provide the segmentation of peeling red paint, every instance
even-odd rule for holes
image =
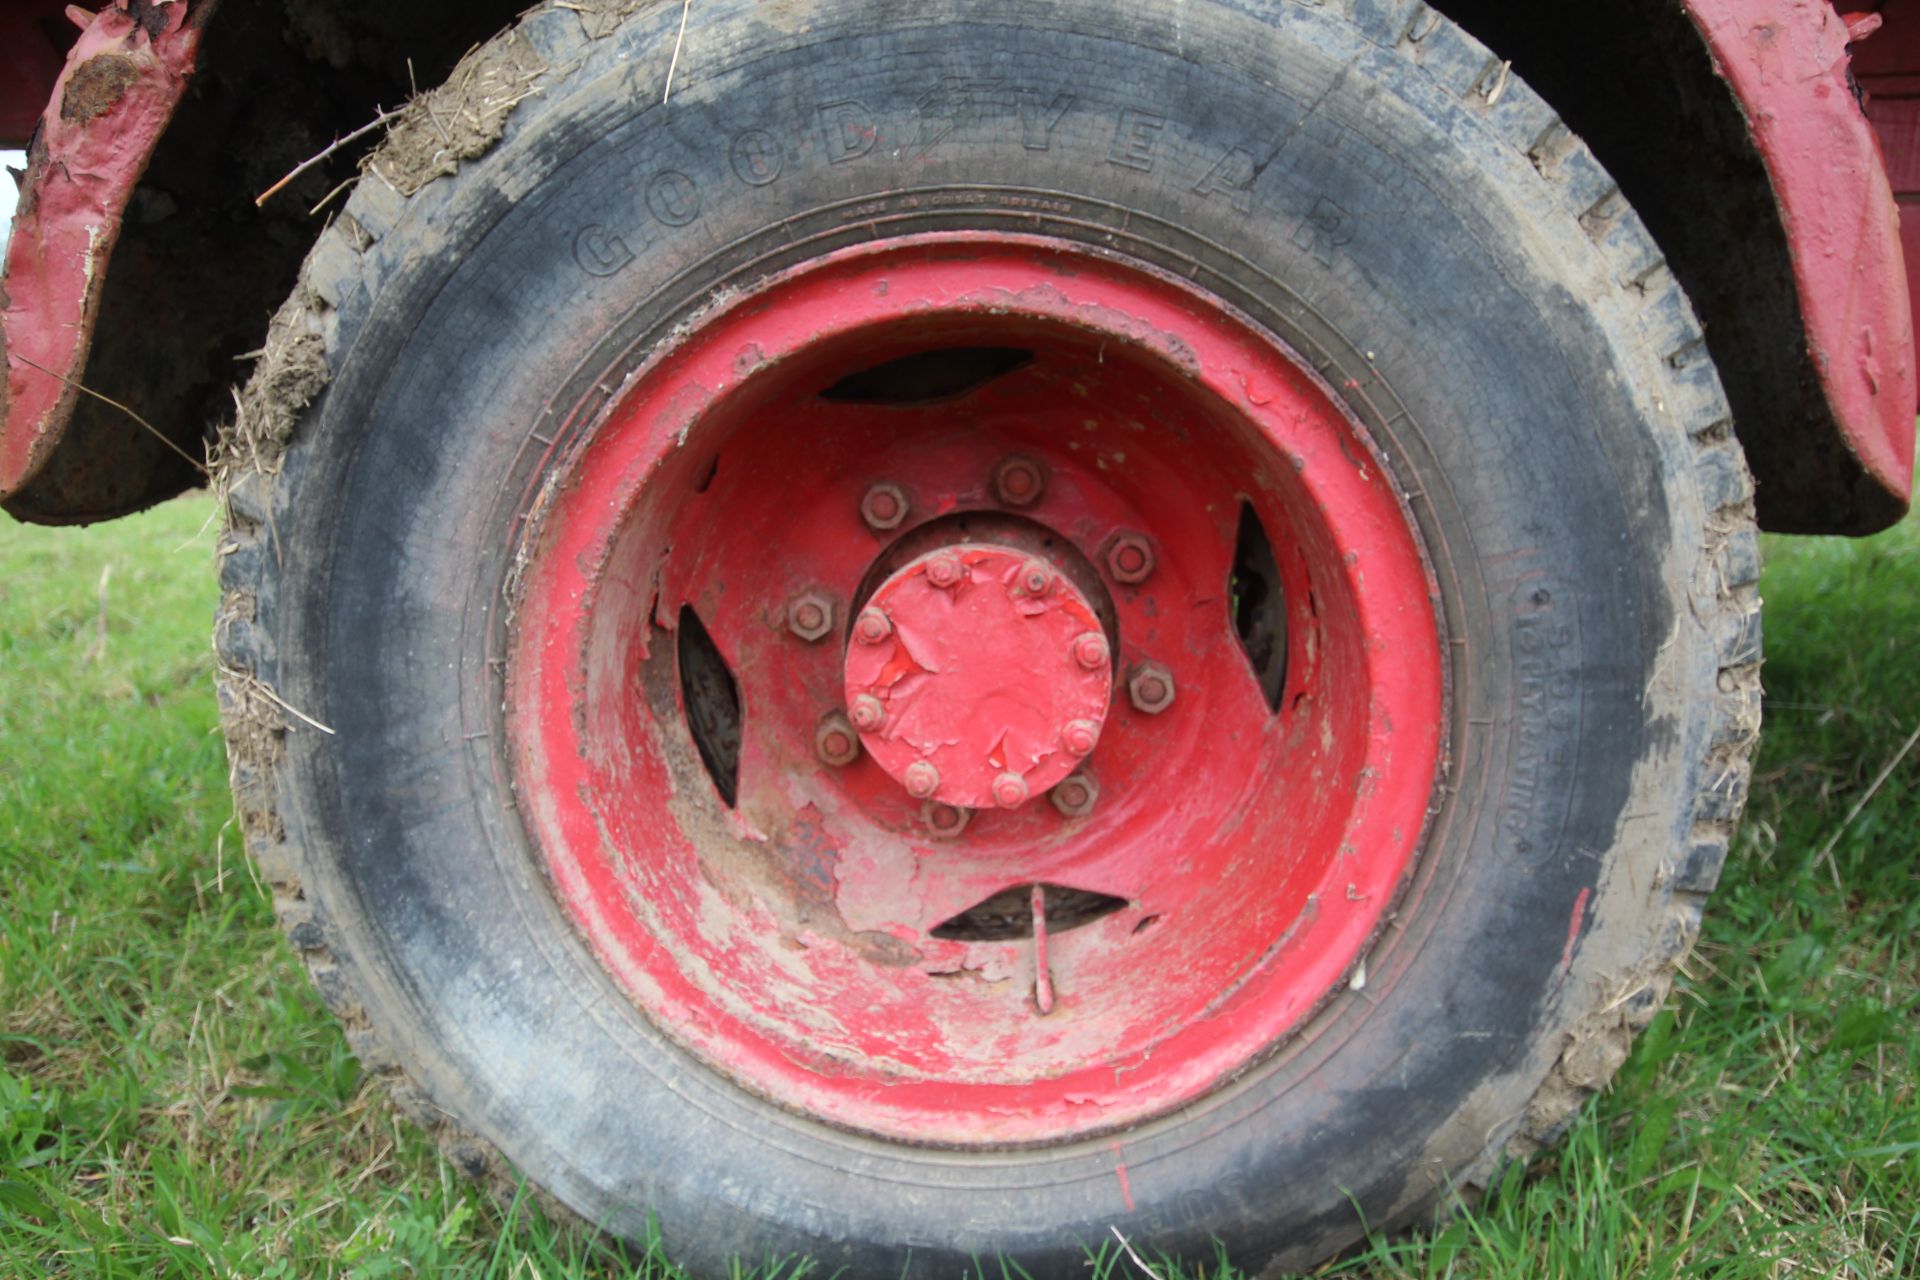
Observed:
[[[1399,498],[1356,426],[1313,374],[1185,284],[1055,243],[1021,237],[909,237],[830,255],[732,300],[630,376],[562,485],[527,561],[507,677],[517,787],[564,904],[658,1026],[744,1085],[829,1122],[924,1143],[1003,1144],[1108,1132],[1199,1096],[1264,1052],[1337,992],[1380,923],[1420,841],[1441,752],[1443,676],[1431,582]],[[818,724],[844,707],[848,628],[875,587],[944,538],[955,520],[973,537],[1008,520],[1046,526],[1054,560],[1099,565],[1122,530],[1150,537],[1155,562],[1145,582],[1108,584],[1117,671],[1152,659],[1176,673],[1178,698],[1155,715],[1116,695],[1086,766],[1101,786],[1092,812],[1069,817],[1043,797],[977,811],[958,836],[933,832],[921,802],[869,756],[832,766],[816,755]],[[1276,533],[1292,635],[1286,716],[1275,717],[1240,646],[1225,598],[1243,494]],[[737,813],[727,810],[693,753],[672,645],[643,638],[690,607],[741,686]],[[1031,348],[1032,362],[962,399],[915,406],[833,403],[817,393],[849,374],[919,351],[977,344]],[[1008,456],[1031,457],[1048,477],[1043,498],[1012,513],[994,507],[992,476]],[[1018,935],[956,939],[935,928],[1017,887]],[[1055,903],[1055,887],[1120,903],[1078,927],[1031,929],[1031,902]],[[835,633],[809,641],[790,630],[787,604],[803,592],[833,601]],[[884,481],[910,497],[912,515],[895,531],[869,527],[862,496]],[[988,757],[1018,759],[1010,736]]]
[[[1075,753],[1066,744],[1068,726],[1081,725],[1096,739],[1112,693],[1112,666],[1103,648],[1096,668],[1086,669],[1072,657],[1076,638],[1104,633],[1094,606],[1038,545],[1031,549],[958,542],[935,548],[892,574],[869,599],[861,616],[887,620],[888,630],[873,640],[849,645],[845,660],[847,701],[868,697],[885,718],[860,734],[868,752],[898,779],[917,764],[933,766],[931,799],[971,808],[995,807],[995,785],[1017,778],[1019,795],[1038,794],[1063,780],[1092,748]],[[1028,564],[1040,565],[1046,585],[1032,592],[1015,580]],[[952,564],[959,580],[936,587],[926,572],[932,563]]]
[[[100,294],[128,199],[181,97],[195,62],[210,0],[122,0],[94,15],[75,44],[40,120],[8,250],[0,308],[0,354],[5,356],[6,376],[0,395],[0,499],[13,494],[31,480],[53,450],[72,411],[91,342]]]
[[[1809,348],[1844,443],[1875,483],[1906,501],[1912,490],[1916,395],[1914,325],[1896,207],[1874,134],[1855,99],[1849,76],[1849,25],[1827,0],[1683,0],[1687,11],[1706,41],[1716,67],[1740,101],[1773,187],[1787,235]]]
[[[1121,1143],[1116,1141],[1110,1144],[1115,1160],[1115,1175],[1126,1211],[1131,1214],[1137,1209],[1131,1188],[1129,1175]]]

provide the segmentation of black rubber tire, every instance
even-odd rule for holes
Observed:
[[[449,158],[403,124],[309,259],[229,438],[220,651],[236,796],[292,937],[364,1058],[476,1174],[509,1162],[589,1221],[636,1239],[656,1214],[671,1255],[709,1272],[736,1256],[808,1254],[847,1275],[949,1275],[1003,1253],[1037,1277],[1079,1275],[1116,1226],[1145,1248],[1201,1258],[1221,1242],[1241,1267],[1298,1266],[1428,1215],[1557,1134],[1662,1002],[1741,807],[1758,713],[1758,568],[1749,483],[1691,310],[1636,219],[1587,152],[1496,59],[1422,4],[932,0],[919,4],[709,1],[695,6],[664,106],[680,4],[543,7],[474,55],[436,99],[438,119],[487,122]],[[520,446],[625,366],[623,352],[793,251],[868,238],[883,218],[891,229],[998,228],[1079,238],[1191,275],[1309,356],[1379,440],[1435,559],[1452,653],[1451,759],[1428,847],[1365,971],[1280,1053],[1199,1104],[1111,1140],[986,1155],[918,1150],[837,1132],[753,1100],[672,1046],[599,968],[548,893],[501,780],[498,690],[481,645],[510,576],[514,523],[537,484]],[[756,169],[735,142],[756,128],[779,161]]]

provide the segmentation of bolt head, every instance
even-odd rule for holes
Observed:
[[[956,837],[967,827],[971,817],[971,809],[930,800],[923,809],[922,817],[925,824],[934,836],[948,839]]]
[[[1001,461],[995,468],[992,475],[993,490],[997,499],[1007,506],[1026,507],[1038,500],[1045,489],[1045,475],[1039,463],[1033,459],[1022,455],[1012,455]]]
[[[842,767],[851,763],[858,757],[860,750],[858,734],[845,715],[833,713],[821,720],[816,731],[816,751],[823,762],[834,767]]]
[[[861,694],[854,699],[850,708],[850,717],[852,725],[864,733],[874,732],[884,724],[886,719],[886,710],[884,704],[872,694]]]
[[[863,609],[856,620],[854,630],[855,637],[860,643],[872,645],[880,643],[889,637],[893,630],[891,620],[883,610],[870,606]]]
[[[1015,576],[1015,585],[1017,593],[1034,599],[1044,595],[1052,588],[1054,581],[1054,572],[1051,566],[1035,558],[1024,563]]]
[[[923,799],[930,797],[938,788],[940,781],[938,770],[930,761],[922,760],[913,763],[906,768],[903,775],[903,782],[909,794],[916,798]]]
[[[790,632],[806,642],[814,642],[823,638],[832,630],[834,610],[831,600],[817,592],[807,592],[793,598],[787,607],[787,619]]]
[[[1164,666],[1156,662],[1145,662],[1135,668],[1128,682],[1129,697],[1135,709],[1144,714],[1157,714],[1166,710],[1174,702],[1176,692],[1173,674]]]
[[[1119,536],[1109,545],[1106,558],[1109,573],[1117,582],[1132,585],[1145,581],[1154,571],[1155,559],[1151,545],[1143,535],[1127,533]]]
[[[906,493],[898,485],[882,482],[869,487],[861,502],[861,515],[867,525],[877,531],[891,530],[898,527],[905,519],[910,508]]]
[[[1000,807],[1009,809],[1016,808],[1027,800],[1029,793],[1028,785],[1020,774],[1008,771],[1001,773],[992,783],[992,791],[995,801]]]
[[[1050,801],[1062,816],[1072,818],[1087,816],[1095,806],[1099,792],[1099,786],[1089,774],[1075,773],[1054,786],[1049,794]]]
[[[1061,739],[1064,746],[1072,753],[1079,756],[1090,754],[1098,742],[1101,726],[1093,721],[1081,719],[1069,722],[1062,730]]]
[[[950,589],[960,584],[966,578],[966,568],[957,556],[942,554],[927,561],[924,572],[929,582],[937,588]]]
[[[1074,660],[1082,668],[1089,671],[1098,671],[1108,667],[1111,662],[1111,652],[1105,635],[1098,632],[1086,632],[1075,639],[1072,650]]]

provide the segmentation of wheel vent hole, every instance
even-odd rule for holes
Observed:
[[[1271,711],[1279,711],[1286,674],[1286,620],[1285,601],[1273,546],[1251,504],[1243,502],[1228,589],[1234,627],[1257,684]]]
[[[954,941],[987,942],[1030,938],[1033,934],[1032,883],[1010,886],[930,930],[934,937]],[[1087,925],[1128,906],[1127,898],[1045,883],[1045,915],[1048,933],[1060,933]]]
[[[828,402],[898,406],[928,405],[965,396],[1034,360],[1032,350],[1010,347],[953,347],[928,351],[888,361],[848,375],[819,394]]]
[[[742,717],[738,683],[698,615],[690,606],[682,606],[677,627],[677,652],[683,707],[699,756],[723,802],[733,808],[737,797]]]

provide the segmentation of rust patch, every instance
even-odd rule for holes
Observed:
[[[63,119],[74,123],[87,123],[108,112],[116,105],[139,76],[139,69],[134,59],[126,54],[102,53],[77,66],[69,77],[63,92],[60,111]]]

